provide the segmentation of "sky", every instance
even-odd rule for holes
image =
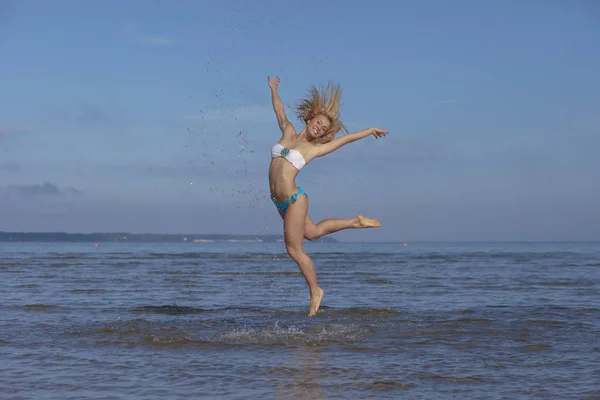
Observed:
[[[310,215],[315,222],[324,218],[353,218],[358,212],[381,221],[382,228],[339,232],[333,236],[342,241],[451,241],[600,240],[600,5],[593,0],[459,1],[241,1],[56,1],[2,0],[0,8],[0,231],[281,234],[282,222],[269,197],[267,176],[271,147],[281,136],[271,105],[267,76],[281,76],[279,94],[289,107],[313,85],[337,82],[343,87],[342,119],[351,132],[375,126],[391,132],[383,139],[365,138],[308,164],[296,179],[308,194]],[[299,132],[303,127],[288,107],[287,114]]]

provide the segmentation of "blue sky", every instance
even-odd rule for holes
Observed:
[[[281,221],[268,196],[267,173],[271,147],[280,136],[271,108],[266,76],[281,76],[280,95],[289,106],[311,85],[337,81],[343,86],[343,120],[352,132],[374,125],[391,131],[385,139],[357,141],[322,159],[315,160],[300,173],[297,181],[308,193],[313,221],[328,217],[352,217],[359,212],[382,221],[382,229],[341,232],[334,237],[347,241],[474,240],[600,240],[600,7],[595,1],[368,1],[256,1],[52,1],[1,1],[0,5],[0,230],[89,232],[108,231],[188,233],[281,233]]]

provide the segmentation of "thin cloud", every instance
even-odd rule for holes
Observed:
[[[28,126],[0,126],[0,137],[4,137],[29,133],[33,131],[33,128]]]
[[[125,124],[127,115],[124,110],[107,109],[91,104],[82,104],[79,111],[78,110],[77,121],[81,124],[87,126],[96,126],[114,129],[120,128]]]
[[[95,130],[95,132],[100,133],[105,136],[123,135],[129,125],[129,119],[126,111],[122,109],[118,109],[102,107],[92,104],[81,104],[74,115],[74,119],[79,128],[84,132],[92,132],[89,130]]]
[[[185,119],[198,120],[209,122],[225,122],[229,121],[242,122],[271,122],[275,120],[274,113],[271,106],[246,106],[242,107],[202,111],[196,114],[183,116]]]
[[[87,124],[101,122],[113,119],[112,118],[111,114],[105,110],[97,106],[89,104],[83,104],[81,108],[78,118],[79,122]]]
[[[74,188],[68,188],[60,189],[57,185],[47,182],[42,183],[44,184],[11,185],[7,185],[7,192],[23,197],[31,198],[35,197],[46,196],[75,195],[83,193],[83,192]]]
[[[22,170],[22,166],[20,164],[14,163],[0,163],[0,171],[17,172],[21,170]]]

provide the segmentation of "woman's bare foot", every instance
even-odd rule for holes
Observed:
[[[320,306],[321,301],[324,294],[324,292],[319,286],[315,292],[316,293],[311,292],[310,299],[310,304],[309,317],[315,316]]]
[[[380,227],[382,226],[380,222],[374,219],[364,217],[364,216],[360,214],[355,217],[354,222],[357,228],[369,228]]]

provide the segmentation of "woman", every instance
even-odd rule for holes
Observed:
[[[268,76],[268,83],[271,90],[273,107],[282,133],[282,139],[272,147],[272,159],[269,171],[269,180],[271,197],[284,221],[284,236],[287,252],[298,265],[307,282],[310,292],[310,303],[309,316],[314,316],[318,311],[324,292],[318,285],[313,262],[303,249],[303,239],[314,240],[325,235],[345,229],[354,228],[369,228],[382,226],[379,222],[359,215],[352,219],[327,219],[315,224],[308,215],[308,197],[302,188],[296,186],[295,179],[299,171],[314,158],[326,155],[348,143],[373,135],[377,138],[385,136],[389,132],[376,128],[371,128],[336,138],[335,134],[342,129],[348,132],[340,119],[340,99],[341,91],[339,87],[330,85],[325,89],[320,91],[313,86],[307,97],[301,100],[295,107],[297,117],[305,123],[303,130],[298,135],[286,116],[284,106],[277,91],[280,81],[279,76],[272,80]]]

